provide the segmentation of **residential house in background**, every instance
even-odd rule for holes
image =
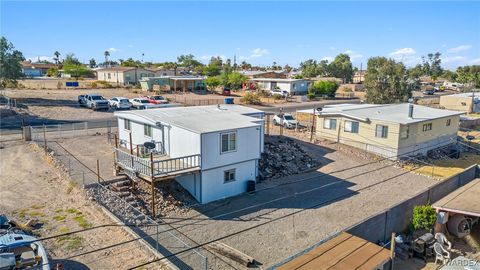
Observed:
[[[287,76],[287,72],[282,70],[269,70],[265,71],[257,70],[243,70],[238,72],[250,79],[257,78],[286,78]]]
[[[151,142],[156,146],[155,153],[153,177],[149,169],[150,159],[134,157],[118,149],[116,151],[116,163],[126,170],[138,175],[145,175],[149,178],[159,180],[173,178],[187,190],[201,203],[205,203],[239,194],[246,191],[248,181],[255,181],[257,177],[260,156],[263,151],[264,137],[263,112],[255,109],[238,105],[220,105],[212,106],[178,107],[114,112],[118,119],[119,135],[120,142],[129,150],[134,148],[142,154],[149,151],[143,145],[147,142]]]
[[[153,70],[141,68],[133,67],[124,67],[118,66],[116,67],[106,68],[97,70],[97,79],[100,80],[105,81],[119,85],[134,85],[138,83],[142,78],[148,77],[152,77],[157,76]]]
[[[321,111],[317,111],[316,132],[316,138],[325,139],[348,145],[383,156],[395,159],[399,156],[408,155],[426,154],[430,150],[451,144],[456,142],[461,112],[438,109],[406,103],[400,104],[376,105],[372,104],[350,104],[326,105]]]
[[[352,82],[355,84],[361,84],[365,81],[366,71],[367,70],[360,70],[355,72],[354,73],[352,78]]]
[[[303,95],[307,93],[311,82],[305,79],[286,79],[264,78],[255,78],[250,80],[244,84],[244,90],[251,89],[256,89],[257,87],[263,90],[273,90],[277,89],[287,91],[291,95]]]
[[[30,61],[22,61],[21,64],[22,73],[23,73],[25,77],[30,77],[28,78],[46,76],[47,72],[50,68],[53,68],[57,66],[55,64],[37,63],[33,63]]]
[[[145,77],[140,80],[140,84],[143,91],[160,91],[158,90],[167,91],[180,91],[184,92],[191,91],[206,91],[205,77],[199,76],[163,76],[159,77]]]
[[[440,96],[439,106],[446,109],[460,111],[468,113],[476,113],[480,112],[480,93],[475,93],[471,92],[469,93],[462,93],[450,95],[444,95]]]

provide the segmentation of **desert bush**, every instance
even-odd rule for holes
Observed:
[[[90,85],[90,88],[97,88],[98,86],[96,82],[92,82]]]
[[[315,99],[315,93],[307,93],[307,95],[306,95],[308,99],[308,100],[312,100]]]
[[[413,212],[413,216],[412,220],[413,228],[416,230],[421,229],[430,230],[434,224],[436,220],[436,212],[434,208],[433,208],[429,205],[418,205],[414,207]]]
[[[246,93],[241,100],[242,102],[246,104],[257,105],[261,104],[261,102],[260,98],[257,94],[253,93]]]
[[[274,98],[272,99],[276,100],[280,100],[284,97],[280,94],[275,94],[271,96]]]

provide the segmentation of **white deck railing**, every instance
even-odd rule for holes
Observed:
[[[153,161],[153,177],[160,177],[165,175],[169,175],[178,173],[179,174],[188,170],[199,169],[201,168],[200,159],[200,154],[186,156]],[[133,171],[147,176],[152,177],[152,169],[150,160],[132,155],[117,148],[115,152],[116,163],[125,168]]]

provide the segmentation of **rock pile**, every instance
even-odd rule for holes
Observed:
[[[284,137],[266,137],[265,139],[264,152],[259,162],[259,168],[260,180],[284,177],[285,176],[297,174],[320,165],[319,162],[313,158],[304,150],[300,146],[295,140]]]

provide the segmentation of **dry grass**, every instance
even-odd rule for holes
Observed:
[[[408,170],[411,170],[418,174],[441,179],[445,179],[463,171],[464,169],[469,167],[475,164],[480,164],[480,155],[473,154],[469,153],[462,153],[460,159],[446,159],[429,161],[435,166],[427,165],[405,165],[404,168]]]

